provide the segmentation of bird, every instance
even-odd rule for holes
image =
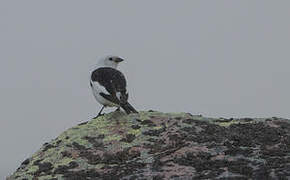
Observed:
[[[95,118],[100,117],[102,112],[105,107],[117,107],[116,111],[120,111],[120,106],[127,114],[134,113],[139,113],[128,101],[129,94],[126,89],[127,83],[125,77],[121,71],[117,70],[117,65],[125,60],[118,56],[108,55],[110,56],[105,56],[99,59],[98,63],[95,66],[91,72],[90,79],[90,85],[94,96],[97,101],[102,105],[103,105],[97,116]]]

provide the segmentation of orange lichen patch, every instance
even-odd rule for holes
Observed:
[[[74,149],[70,148],[66,150],[61,152],[62,156],[65,157],[72,157],[70,158],[75,159],[79,158],[79,151],[78,151]]]
[[[71,154],[73,159],[77,159],[79,157],[79,153],[77,152],[78,151],[72,150]]]
[[[134,155],[139,154],[145,149],[141,147],[133,147],[129,149],[129,154]]]
[[[153,117],[151,117],[153,118],[149,120],[151,121],[155,124],[153,125],[159,126],[163,123],[169,122],[170,119],[168,118],[161,117],[155,116]]]
[[[111,134],[120,134],[120,135],[125,133],[127,130],[126,126],[121,125],[123,124],[117,123],[116,124],[116,125],[110,127],[110,130]]]
[[[172,157],[179,158],[184,157],[186,154],[191,153],[194,155],[197,155],[202,152],[209,152],[209,149],[205,146],[194,146],[192,147],[184,147],[180,149],[179,149],[167,156],[163,156],[160,160],[164,162],[170,159],[172,159]]]

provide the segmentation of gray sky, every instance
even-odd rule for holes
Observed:
[[[130,94],[130,101],[139,111],[152,109],[166,112],[188,112],[213,117],[270,117],[274,116],[290,118],[290,86],[289,82],[290,72],[290,13],[289,9],[290,1],[285,0],[275,1],[266,0],[262,1],[249,0],[229,1],[224,0],[214,1],[172,1],[166,0],[128,1],[81,1],[71,0],[55,1],[20,1],[0,0],[0,90],[1,121],[0,142],[0,179],[16,169],[24,159],[30,156],[46,142],[57,136],[66,129],[95,116],[101,106],[96,103],[89,88],[88,71],[96,61],[96,57],[112,54],[119,55],[127,60],[120,67],[127,77]]]

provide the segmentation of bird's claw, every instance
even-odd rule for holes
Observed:
[[[103,114],[99,114],[95,117],[92,119],[95,119],[101,116],[104,116],[104,112]]]

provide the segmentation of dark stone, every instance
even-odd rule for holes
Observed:
[[[153,143],[158,141],[158,139],[157,138],[153,138],[151,137],[147,139],[147,141],[152,142],[153,142]]]
[[[123,150],[125,151],[120,151],[115,154],[106,153],[103,155],[103,159],[102,162],[108,164],[119,164],[123,163],[127,160],[129,159],[129,155],[128,150]]]
[[[153,136],[158,136],[163,132],[165,131],[163,129],[159,129],[157,130],[150,130],[143,132],[144,135]]]
[[[104,147],[104,145],[102,141],[96,140],[96,138],[94,137],[90,137],[87,136],[83,138],[87,140],[95,147],[93,148],[99,149],[103,149]],[[98,137],[97,139],[99,139]]]
[[[147,119],[142,121],[141,122],[142,125],[147,125],[148,127],[152,127],[156,126],[153,121]]]
[[[127,134],[125,138],[121,139],[122,142],[126,142],[130,143],[134,141],[135,137],[136,138],[134,134]]]
[[[86,150],[86,147],[75,142],[72,143],[73,147],[74,147],[79,150],[81,151],[82,150]]]
[[[143,121],[137,118],[135,119],[137,122],[141,122]]]
[[[190,124],[194,124],[194,123],[193,119],[184,119],[186,120],[182,120],[182,123]]]
[[[164,176],[160,175],[155,175],[157,176],[153,176],[153,180],[163,180],[164,178]]]
[[[142,127],[138,125],[132,125],[131,127],[134,129],[140,129]]]
[[[234,119],[232,118],[228,119],[222,118],[220,119],[215,120],[215,122],[225,123],[226,122],[230,122]]]
[[[266,145],[272,145],[276,143],[281,139],[281,135],[283,135],[283,132],[279,129],[267,126],[261,122],[257,123],[250,124],[252,123],[246,124],[234,124],[229,127],[229,134],[228,139],[234,141],[234,146],[250,146],[250,147],[263,144]]]
[[[62,141],[63,140],[58,140],[56,143],[56,145],[59,145]]]
[[[153,129],[143,132],[142,133],[142,134],[152,136],[158,136],[162,133],[166,131],[166,127],[164,123],[162,123],[162,125],[163,127],[159,129],[153,130],[155,129],[151,130]]]
[[[68,158],[72,157],[72,154],[71,153],[67,151],[65,151],[61,152],[62,156],[65,157],[70,157]]]
[[[53,168],[52,164],[48,162],[40,163],[40,159],[39,161],[35,161],[34,164],[35,165],[37,165],[39,169],[33,174],[38,175],[42,173],[47,174],[49,174]]]
[[[104,139],[105,135],[103,134],[101,134],[97,136],[97,139]]]
[[[68,172],[68,170],[74,169],[75,168],[79,166],[77,162],[73,161],[71,162],[70,162],[68,166],[63,166],[65,165],[59,166],[57,167],[53,173],[56,174],[64,174]]]
[[[88,123],[88,121],[83,122],[78,124],[80,127],[80,125],[84,125]]]
[[[43,152],[44,152],[51,148],[55,147],[55,146],[48,143],[45,143],[44,145]]]
[[[176,120],[181,120],[183,118],[181,117],[175,117]]]
[[[245,122],[250,122],[254,120],[251,118],[243,118],[242,120]]]
[[[253,168],[249,166],[249,162],[246,161],[242,159],[238,159],[240,160],[229,162],[229,163],[228,167],[230,172],[237,173],[237,174],[241,174],[249,178],[250,177],[251,177],[253,172]]]
[[[73,147],[75,147],[79,152],[79,156],[82,157],[86,158],[87,159],[89,164],[95,165],[101,162],[101,157],[98,155],[96,155],[91,152],[86,148],[84,146],[77,144],[79,143],[74,142],[72,143]]]
[[[78,171],[68,171],[64,173],[66,174],[63,174],[65,178],[65,180],[83,180],[92,179],[92,178],[94,179],[100,177],[100,174],[94,170],[82,170]]]
[[[27,159],[20,164],[23,165],[25,166],[29,164],[30,160],[29,158]]]
[[[87,159],[89,164],[95,165],[101,162],[101,157],[99,155],[95,155],[91,153],[86,153],[86,155],[83,154],[84,158],[85,156],[86,158]]]
[[[160,158],[155,158],[152,165],[152,169],[153,173],[155,171],[160,171],[162,167],[164,164],[164,163],[160,161]]]
[[[39,165],[39,163],[43,160],[41,159],[34,161],[33,165]]]

